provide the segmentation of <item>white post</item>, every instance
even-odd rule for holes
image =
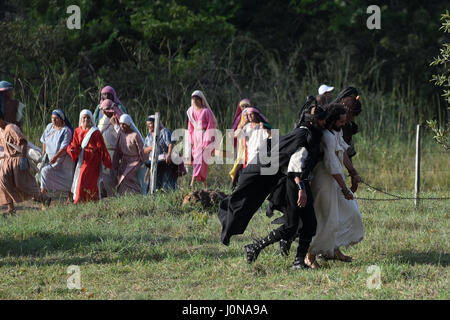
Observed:
[[[157,174],[158,158],[159,137],[160,131],[160,116],[159,112],[155,112],[154,127],[154,133],[155,133],[153,141],[152,152],[150,176],[150,188],[149,192],[152,196],[155,192]]]
[[[419,200],[420,186],[420,149],[421,129],[421,124],[417,125],[416,140],[416,152],[415,173],[415,206],[417,207],[419,204],[420,198]]]

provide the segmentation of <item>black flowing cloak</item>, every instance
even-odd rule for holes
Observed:
[[[318,156],[318,148],[314,147],[320,143],[321,131],[311,126],[308,128],[302,127],[294,129],[291,133],[280,138],[278,147],[279,157],[279,165],[277,173],[272,175],[262,175],[261,170],[264,166],[260,164],[250,164],[243,170],[239,178],[237,186],[233,193],[221,201],[218,213],[218,217],[222,225],[222,231],[221,240],[224,245],[229,245],[231,236],[244,233],[252,217],[261,206],[267,197],[278,184],[285,175],[281,173],[280,169],[287,166],[292,155],[301,147],[306,147],[308,151],[307,167],[305,171],[306,176],[314,166],[317,161]]]

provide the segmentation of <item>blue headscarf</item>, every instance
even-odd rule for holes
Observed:
[[[64,121],[65,125],[69,128],[73,135],[74,130],[68,118],[62,109],[57,109],[52,111],[52,115],[56,115],[57,116],[62,120]]]
[[[0,81],[0,110],[3,117],[4,115],[4,92],[13,89],[13,85],[7,81]]]

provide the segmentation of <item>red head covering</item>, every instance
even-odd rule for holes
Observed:
[[[245,105],[252,107],[253,107],[253,104],[249,99],[245,98],[240,101],[238,105],[235,113],[233,122],[232,127],[233,130],[236,130],[241,118],[242,110],[240,106]]]
[[[118,104],[122,104],[120,100],[118,98],[115,89],[110,86],[106,86],[101,90],[101,94],[108,93],[114,94],[113,95],[113,102],[114,102]],[[101,95],[100,102],[100,104],[105,100]]]

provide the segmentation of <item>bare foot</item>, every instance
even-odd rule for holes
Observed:
[[[342,253],[339,249],[338,247],[334,252],[335,252],[335,259],[345,262],[352,262],[352,258],[351,256],[347,256]]]
[[[312,269],[316,269],[320,268],[320,266],[317,262],[316,260],[316,256],[311,254],[308,252],[304,260],[304,263],[309,267]]]

